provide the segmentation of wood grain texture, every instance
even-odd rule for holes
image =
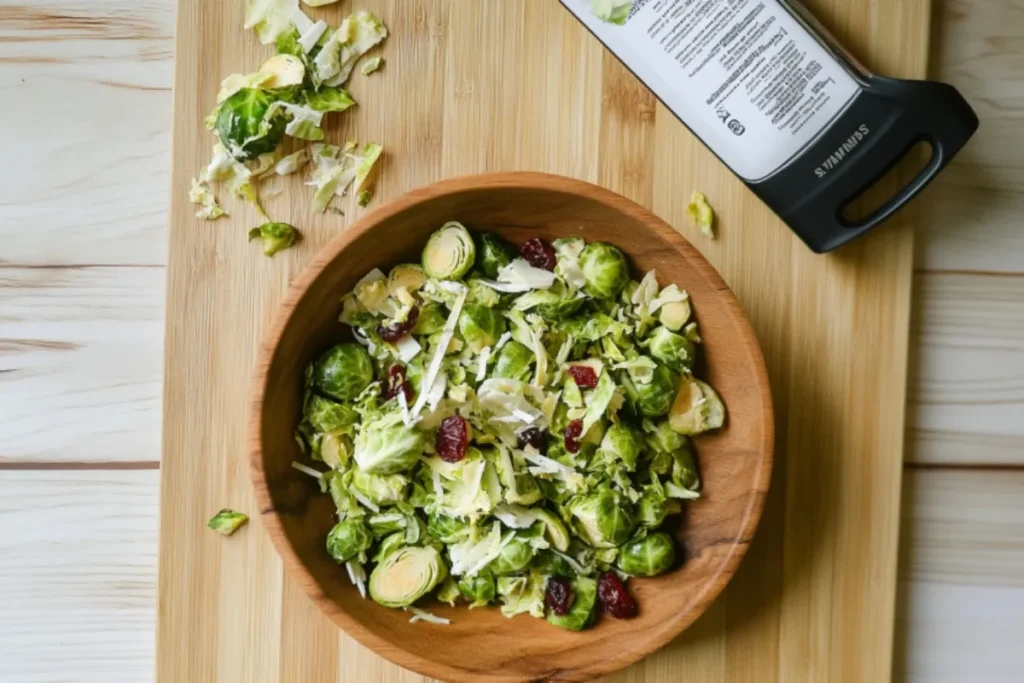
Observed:
[[[620,669],[668,642],[701,615],[733,576],[756,529],[771,474],[774,427],[766,367],[756,340],[733,294],[707,262],[668,225],[634,203],[597,186],[547,174],[507,173],[480,175],[438,183],[407,194],[361,220],[321,251],[292,287],[263,343],[254,376],[249,437],[258,509],[288,571],[326,615],[360,641],[396,663],[447,680],[490,681],[585,680]],[[351,290],[371,262],[386,266],[417,259],[432,231],[454,214],[468,226],[496,231],[515,245],[536,237],[551,241],[571,234],[618,245],[627,251],[637,272],[657,271],[662,285],[673,284],[690,293],[704,343],[706,371],[701,375],[717,390],[730,411],[726,428],[695,440],[704,492],[699,505],[688,506],[684,522],[672,530],[687,560],[681,569],[656,579],[631,581],[631,590],[643,608],[639,617],[631,621],[605,620],[583,634],[565,632],[529,618],[508,621],[496,610],[469,610],[438,605],[428,606],[434,613],[451,619],[453,624],[439,631],[408,623],[408,615],[362,599],[324,547],[324,540],[336,520],[333,502],[308,477],[291,468],[303,456],[294,442],[294,427],[301,418],[303,395],[300,380],[307,366],[340,339],[338,293]]]
[[[908,461],[919,463],[995,465],[1024,465],[1024,279],[1024,275],[982,275],[966,273],[921,273],[915,284],[915,310],[912,327],[912,345],[916,353],[911,368],[908,402]]]
[[[359,110],[343,117],[329,136],[380,139],[389,153],[377,202],[438,177],[488,170],[534,169],[570,174],[600,182],[650,207],[700,247],[735,290],[754,325],[769,360],[783,458],[760,532],[732,588],[706,620],[698,621],[700,648],[688,633],[650,673],[695,669],[727,681],[879,680],[888,675],[891,660],[912,244],[906,218],[837,255],[815,258],[660,105],[655,105],[556,4],[505,0],[461,4],[375,0],[360,5],[378,11],[394,31],[384,51],[390,64],[378,77],[352,80]],[[292,277],[344,225],[337,216],[312,217],[305,190],[297,187],[269,206],[272,216],[297,222],[308,238],[301,246],[267,262],[242,237],[255,218],[244,211],[211,227],[195,221],[184,197],[189,178],[207,157],[210,141],[200,126],[223,74],[255,65],[266,52],[240,30],[240,7],[182,0],[179,12],[169,278],[168,372],[165,396],[164,493],[158,669],[164,680],[293,680],[296,666],[322,665],[327,675],[344,675],[337,653],[353,647],[325,620],[297,604],[263,533],[251,533],[233,546],[213,545],[194,533],[204,507],[227,496],[254,505],[244,474],[244,394],[248,386],[254,346]],[[894,76],[925,74],[930,3],[820,0],[811,4],[824,21],[871,66]],[[722,214],[721,240],[703,241],[684,215],[685,200],[696,186],[705,191]],[[525,74],[543,74],[551,96],[542,96]],[[336,21],[351,5],[342,3],[317,13]]]
[[[921,228],[918,243],[918,266],[927,269],[1024,272],[1024,232],[1021,227],[1024,210],[1024,161],[1020,154],[1024,121],[1024,71],[1021,67],[1021,46],[1024,42],[1024,7],[1016,0],[944,0],[938,3],[932,74],[957,86],[977,110],[982,123],[979,133],[951,165],[924,194],[920,204]]]
[[[901,556],[901,597],[896,636],[901,653],[896,666],[897,678],[913,683],[951,683],[965,681],[1009,683],[1019,681],[1024,668],[1024,655],[1017,636],[1024,627],[1024,511],[1024,472],[913,471],[906,477]]]
[[[5,239],[0,264],[160,264],[164,262],[170,128],[170,78],[172,66],[173,3],[162,0],[49,0],[42,2],[0,0],[0,91],[5,102],[22,104],[6,107],[2,117],[5,156],[19,160],[17,173],[5,173],[0,188],[0,214],[15,239]]]
[[[0,620],[0,680],[21,683],[138,683],[151,679],[154,651],[153,628],[155,623],[158,473],[154,471],[108,472],[4,472],[0,472]]]
[[[0,472],[0,545],[6,559],[0,567],[0,620],[5,637],[0,643],[0,679],[22,683],[108,683],[146,683],[154,678],[152,633],[156,587],[157,472]],[[1024,541],[1024,473],[910,471],[905,479],[896,665],[893,680],[911,683],[1018,683],[1024,663],[1017,636],[1024,627],[1024,588],[1020,571]],[[342,680],[399,683],[424,683],[429,680],[395,667],[349,639],[337,644],[336,629],[326,622],[317,639],[307,641],[308,624],[322,618],[293,582],[287,582],[282,596],[282,638],[290,643],[281,666],[295,675],[290,681]],[[727,617],[728,603],[721,599],[680,638],[626,671],[605,680],[620,683],[676,680],[729,683],[725,673],[726,641],[718,637]],[[242,543],[245,535],[262,533],[255,522],[231,539],[215,539],[222,544]],[[687,670],[679,670],[679,656],[687,657]],[[71,566],[53,559],[75,557]],[[241,506],[239,501],[222,499],[221,503]]]
[[[159,444],[164,272],[159,268],[98,268],[0,268],[0,409],[4,426],[0,431],[0,463],[65,462],[157,461]]]

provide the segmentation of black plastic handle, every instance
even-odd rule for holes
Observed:
[[[824,253],[835,249],[885,222],[922,191],[945,167],[975,133],[979,125],[977,115],[956,89],[946,84],[874,77],[830,128],[794,161],[766,180],[749,184],[803,240],[815,252]],[[842,210],[880,179],[920,141],[929,142],[933,157],[918,175],[871,215],[853,224],[843,219]]]

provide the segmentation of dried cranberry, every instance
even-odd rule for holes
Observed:
[[[396,397],[400,392],[404,394],[407,402],[411,404],[413,397],[413,389],[410,383],[406,380],[405,369],[400,365],[392,365],[388,372],[388,379],[387,390],[385,394],[385,399],[390,400]]]
[[[419,309],[414,305],[410,310],[405,321],[400,323],[397,322],[387,326],[378,326],[376,329],[377,334],[386,342],[393,343],[409,333],[416,326],[419,316]]]
[[[524,259],[532,265],[532,266],[550,271],[554,271],[556,260],[555,252],[553,246],[549,243],[539,238],[533,238],[525,243],[521,249],[521,253]]]
[[[618,619],[629,619],[637,616],[638,610],[636,601],[627,591],[618,575],[611,571],[601,574],[598,583],[598,598],[604,612]]]
[[[561,577],[553,576],[548,579],[545,596],[545,604],[548,609],[555,614],[561,616],[567,614],[572,604],[574,596],[571,585],[568,579]]]
[[[583,430],[583,422],[580,418],[570,422],[567,427],[565,433],[564,443],[566,450],[570,453],[578,453],[581,447],[580,440]]]
[[[568,368],[568,372],[576,384],[581,389],[590,389],[596,387],[598,383],[598,378],[596,373],[592,367],[585,365],[573,365]]]
[[[533,447],[539,454],[545,454],[547,449],[546,439],[543,431],[536,427],[530,427],[521,431],[517,434],[518,448],[523,449],[528,445]]]
[[[462,417],[455,415],[443,420],[437,431],[435,439],[435,449],[438,456],[448,462],[457,462],[462,460],[466,454],[469,438],[469,425]]]

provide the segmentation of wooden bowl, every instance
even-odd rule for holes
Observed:
[[[532,173],[502,173],[449,180],[415,190],[360,219],[321,251],[294,283],[262,347],[255,370],[250,431],[252,472],[261,516],[289,572],[325,614],[357,640],[393,662],[431,677],[468,681],[584,680],[611,672],[639,660],[674,638],[706,610],[735,572],[757,527],[770,478],[773,448],[773,415],[766,370],[758,343],[732,292],[702,255],[668,225],[637,204],[600,187],[562,177]],[[310,479],[290,466],[301,457],[292,433],[301,416],[302,376],[309,361],[344,338],[346,328],[337,321],[341,298],[371,267],[418,261],[428,235],[447,220],[459,220],[472,230],[494,230],[519,245],[531,237],[555,238],[574,234],[615,244],[630,256],[638,274],[655,268],[662,286],[672,282],[689,291],[705,344],[706,368],[702,374],[721,394],[729,413],[726,428],[695,440],[705,495],[689,505],[673,532],[683,551],[683,564],[662,577],[630,581],[641,615],[626,622],[603,616],[593,629],[575,634],[526,615],[507,620],[498,610],[434,605],[429,610],[452,620],[452,625],[410,624],[408,612],[387,609],[359,596],[345,571],[326,554],[325,538],[333,523],[333,503]]]

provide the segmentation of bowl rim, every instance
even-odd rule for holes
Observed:
[[[421,674],[445,680],[494,680],[485,676],[429,659],[397,646],[370,631],[321,590],[319,584],[296,553],[273,506],[263,461],[261,427],[271,362],[296,309],[311,286],[351,242],[389,218],[434,198],[475,189],[528,189],[582,195],[641,222],[673,246],[719,291],[741,336],[736,341],[749,352],[757,381],[762,400],[762,437],[758,449],[761,455],[751,498],[744,515],[741,527],[711,579],[694,599],[693,607],[665,623],[637,648],[624,649],[582,669],[558,670],[578,681],[615,672],[648,656],[679,635],[703,614],[731,580],[747,552],[761,518],[771,480],[774,458],[774,414],[767,370],[760,344],[734,293],[710,262],[687,240],[662,219],[635,202],[604,187],[573,178],[540,172],[514,171],[460,176],[442,180],[411,190],[363,216],[324,246],[291,284],[262,340],[254,366],[248,427],[249,465],[260,517],[289,575],[315,604],[319,610],[360,643],[393,663]]]

